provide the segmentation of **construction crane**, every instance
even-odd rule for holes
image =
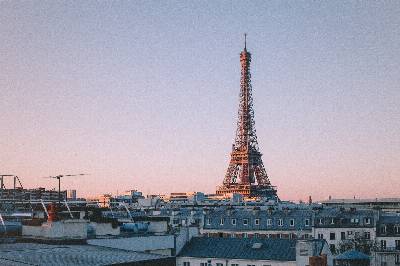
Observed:
[[[61,178],[64,177],[78,176],[89,175],[87,174],[71,174],[73,175],[69,174],[71,175],[61,175],[53,176],[43,177],[46,178],[50,178],[57,179],[58,181],[58,206],[60,209],[61,203]]]

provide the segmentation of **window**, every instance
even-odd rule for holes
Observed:
[[[370,239],[371,238],[370,233],[371,232],[365,232],[364,235],[365,239]]]
[[[220,225],[224,225],[224,218],[221,218],[220,221]]]
[[[234,263],[232,264],[230,265],[232,266],[239,266],[239,264]]]
[[[216,266],[223,266],[223,264],[221,263],[216,263]]]
[[[260,238],[260,237],[259,233],[255,233],[254,236],[254,238]]]
[[[211,218],[208,218],[207,221],[207,225],[211,225]]]
[[[208,265],[207,261],[206,263],[200,263],[200,266],[208,266]]]
[[[351,218],[351,223],[358,223],[359,221],[359,219],[357,218]]]
[[[396,234],[400,234],[400,226],[398,225],[396,225],[395,228],[395,232]]]
[[[283,221],[284,220],[280,219],[278,221],[278,226],[283,226]]]
[[[243,235],[243,238],[248,238],[248,233],[243,233],[242,237]]]
[[[395,240],[395,246],[396,250],[400,250],[400,240]]]
[[[305,226],[309,226],[310,222],[310,220],[309,219],[305,219]]]
[[[330,250],[332,253],[336,253],[336,248],[334,244],[330,244]]]
[[[255,225],[259,225],[260,223],[260,219],[255,219],[254,221]]]
[[[230,238],[235,238],[236,237],[234,233],[233,232],[230,236],[232,237]]]
[[[400,264],[400,254],[396,254],[395,260],[395,264],[398,265]]]
[[[331,222],[332,226],[334,223],[335,225],[334,218],[331,218]]]
[[[381,243],[380,247],[381,245],[381,249],[384,249],[382,250],[386,249],[386,240],[381,240],[380,245]]]
[[[365,224],[370,224],[371,223],[371,219],[369,218],[365,218]]]
[[[271,226],[272,224],[272,219],[267,219],[267,226]]]
[[[334,232],[332,233],[331,231],[330,236],[330,240],[335,240],[336,238],[336,236]]]
[[[386,226],[382,226],[381,228],[380,226],[380,232],[381,234],[385,234],[386,232]]]
[[[183,266],[190,266],[190,262],[183,262]]]
[[[318,233],[318,239],[324,239],[324,237],[322,233]]]
[[[248,219],[243,219],[243,225],[248,225]]]
[[[308,249],[306,249],[300,248],[300,256],[308,256]]]
[[[232,218],[234,219],[231,219],[231,223],[232,225],[236,225],[236,219]]]
[[[256,266],[253,264],[247,264],[247,266]]]
[[[319,220],[319,224],[322,225],[323,223],[323,219],[321,217]]]
[[[290,219],[290,226],[292,226],[292,228],[295,224],[295,220],[294,219]]]
[[[341,232],[341,240],[345,240],[346,238],[346,233],[345,232]]]

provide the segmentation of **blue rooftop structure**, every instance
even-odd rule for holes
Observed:
[[[294,261],[296,260],[296,241],[287,239],[248,239],[226,238],[200,237],[194,237],[182,250],[178,256],[183,257],[214,258],[239,259],[260,260]]]

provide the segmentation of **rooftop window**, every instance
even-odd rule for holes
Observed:
[[[283,226],[283,219],[279,219],[278,222],[278,226]]]
[[[295,220],[294,219],[290,219],[290,226],[292,226],[292,228],[295,224]]]

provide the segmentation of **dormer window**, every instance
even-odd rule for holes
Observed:
[[[395,228],[395,232],[396,234],[400,234],[400,225],[396,225]]]
[[[322,225],[323,223],[323,219],[321,217],[319,220],[319,224]]]
[[[248,223],[248,219],[243,219],[243,225],[246,225],[247,227]]]
[[[208,218],[207,221],[207,225],[211,225],[211,218]]]
[[[224,225],[224,218],[221,218],[220,221],[220,225]]]
[[[283,226],[283,219],[279,219],[278,222],[278,226]]]
[[[310,224],[310,220],[309,219],[305,219],[305,226],[309,226]]]
[[[290,219],[290,226],[292,226],[292,228],[295,224],[295,220],[294,219]]]
[[[386,226],[382,226],[381,228],[380,226],[380,233],[385,234],[386,234]]]
[[[365,224],[370,224],[371,223],[371,219],[369,218],[365,218]]]
[[[334,223],[335,225],[334,218],[331,218],[331,222],[332,226]]]
[[[234,217],[232,220],[231,218],[231,223],[232,225],[236,225],[236,219]]]
[[[272,219],[267,219],[267,226],[271,226],[272,224]]]
[[[254,221],[255,225],[259,225],[260,223],[260,219],[255,219]]]

